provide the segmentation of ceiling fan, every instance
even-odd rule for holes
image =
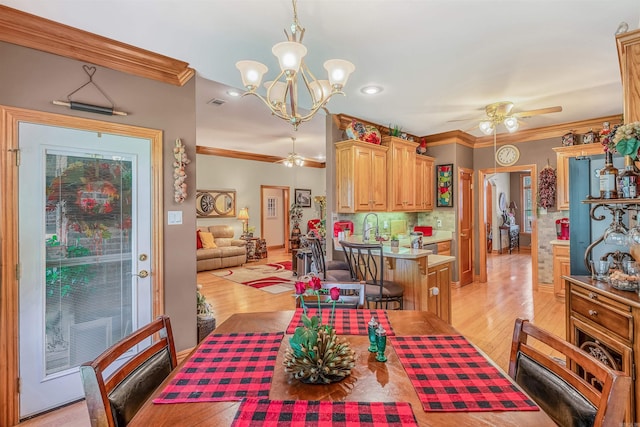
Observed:
[[[304,157],[303,157],[295,152],[295,144],[296,138],[291,136],[292,144],[292,152],[289,152],[287,157],[283,159],[276,162],[277,163],[283,163],[287,167],[291,168],[296,166],[300,167],[304,165],[305,161]]]
[[[487,105],[485,108],[486,117],[479,122],[478,127],[486,136],[496,132],[497,126],[502,123],[510,133],[515,132],[519,127],[519,119],[526,118],[533,116],[557,112],[562,112],[562,106],[547,107],[539,109],[516,112],[512,112],[514,105],[511,101],[501,101]]]

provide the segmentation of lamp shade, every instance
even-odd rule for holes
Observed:
[[[275,106],[279,106],[285,102],[285,97],[287,88],[287,84],[283,82],[279,81],[268,81],[264,83],[264,86],[267,90],[267,98],[270,103]]]
[[[315,103],[321,102],[329,97],[331,90],[331,86],[329,80],[313,80],[309,85],[313,93]]]
[[[479,124],[479,129],[486,135],[490,135],[493,131],[494,126],[492,122],[487,120],[488,121],[481,121]]]
[[[513,117],[508,117],[504,119],[504,124],[507,129],[510,133],[514,132],[519,128],[519,124],[517,118]]]
[[[295,73],[297,73],[303,58],[306,55],[307,51],[306,47],[300,43],[287,41],[287,42],[278,43],[272,47],[272,52],[278,59],[282,71],[289,71]]]
[[[240,210],[237,218],[240,220],[247,220],[249,219],[248,208],[244,207],[246,208],[241,208]]]
[[[332,88],[339,90],[346,85],[349,75],[355,70],[355,66],[351,62],[344,60],[336,59],[327,60],[324,64],[324,68],[327,70],[330,84]]]
[[[263,75],[268,71],[268,67],[261,63],[256,61],[248,60],[245,60],[236,62],[236,68],[240,71],[243,84],[248,90],[252,90],[258,87],[262,80]]]

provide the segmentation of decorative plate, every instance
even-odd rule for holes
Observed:
[[[562,145],[565,146],[571,146],[575,144],[577,142],[574,134],[572,130],[562,136]]]
[[[364,125],[363,123],[352,120],[345,130],[345,132],[348,138],[358,140],[375,144],[381,144],[381,134],[379,130],[375,127],[370,125]]]

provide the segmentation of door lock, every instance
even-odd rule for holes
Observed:
[[[142,261],[146,261],[148,258],[149,257],[145,254],[140,254],[139,256],[139,260]]]
[[[136,276],[141,278],[145,278],[149,276],[149,272],[146,270],[139,270],[141,271],[137,274],[133,274],[133,276]]]

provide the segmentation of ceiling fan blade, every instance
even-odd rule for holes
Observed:
[[[460,119],[448,120],[447,123],[456,122],[460,122],[475,121],[479,121],[483,119],[482,117],[476,117],[474,118],[468,118]]]
[[[517,112],[510,115],[514,117],[525,118],[533,116],[551,113],[559,112],[563,111],[561,106],[556,106],[554,107],[549,107],[540,109],[518,112]]]

